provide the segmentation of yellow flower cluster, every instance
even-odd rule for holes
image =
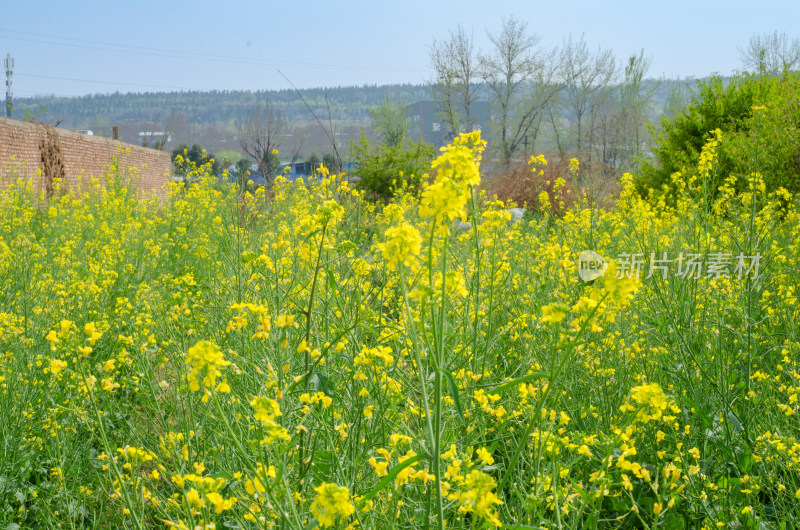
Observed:
[[[619,202],[602,208],[585,201],[561,207],[568,183],[554,177],[547,189],[551,215],[511,222],[513,204],[471,193],[479,181],[480,136],[463,135],[435,161],[436,178],[420,200],[409,194],[386,206],[369,203],[338,176],[322,175],[298,183],[279,178],[272,190],[251,192],[208,181],[173,188],[171,196],[154,202],[110,185],[72,195],[37,196],[33,186],[14,192],[0,189],[0,276],[10,280],[0,301],[0,430],[15,443],[15,459],[45,471],[31,478],[22,465],[2,469],[14,488],[0,493],[10,523],[23,527],[82,526],[89,518],[108,515],[106,526],[142,528],[162,523],[176,528],[281,527],[389,528],[407,526],[428,512],[430,524],[487,528],[501,523],[580,528],[605,520],[610,526],[659,528],[689,520],[697,527],[750,526],[800,518],[797,500],[800,472],[800,330],[800,289],[791,273],[800,264],[800,217],[787,190],[766,193],[762,176],[753,172],[749,190],[730,178],[718,190],[713,210],[687,193],[673,205],[640,197],[632,175],[622,176]],[[575,250],[589,247],[604,255],[653,256],[674,274],[680,263],[662,257],[709,250],[728,265],[728,278],[632,275],[631,260],[613,262],[589,283],[579,282]],[[736,278],[739,252],[762,254],[760,274]],[[684,175],[715,174],[710,143],[696,168],[684,168]],[[457,230],[447,222],[469,209],[470,230]],[[530,179],[543,177],[545,158],[532,158]],[[76,458],[88,445],[101,451],[96,459]],[[200,398],[212,400],[213,410],[195,407]],[[741,209],[746,198],[759,199],[753,208]],[[578,186],[580,164],[569,164]],[[582,168],[588,182],[595,168]]]
[[[629,402],[626,403],[619,409],[624,412],[629,411],[636,411],[636,420],[645,423],[652,420],[656,421],[660,420],[669,407],[675,414],[681,411],[667,397],[658,383],[651,383],[634,387],[630,390],[630,398],[633,403]]]
[[[442,154],[432,162],[432,167],[436,172],[436,180],[423,191],[419,209],[420,217],[433,217],[434,225],[441,226],[446,221],[451,221],[463,215],[464,209],[470,198],[472,187],[480,184],[480,177],[479,166],[482,152],[486,143],[480,136],[480,130],[469,133],[462,133],[454,140],[453,144],[442,148]]]
[[[316,518],[320,526],[324,528],[335,526],[337,519],[345,519],[355,512],[355,507],[350,497],[349,488],[331,483],[324,483],[315,488],[317,496],[311,505],[311,512]]]
[[[464,479],[458,491],[451,494],[447,497],[459,503],[458,511],[462,513],[471,513],[489,525],[497,527],[503,526],[494,506],[503,504],[494,491],[497,486],[496,481],[489,475],[479,470],[472,470]]]
[[[222,478],[214,478],[200,475],[195,473],[185,475],[175,475],[171,477],[172,482],[180,488],[184,490],[189,482],[192,487],[185,491],[185,497],[186,502],[193,510],[205,508],[208,504],[213,507],[214,513],[219,514],[232,508],[239,500],[235,497],[226,498],[218,492],[226,485],[227,481]],[[202,472],[203,466],[196,466],[196,473]]]
[[[188,350],[186,357],[186,363],[189,368],[187,379],[191,392],[199,391],[204,386],[204,395],[202,399],[205,403],[209,396],[208,389],[213,389],[218,392],[229,393],[230,388],[225,380],[217,384],[217,378],[222,376],[222,369],[232,363],[226,361],[220,348],[212,342],[203,340],[197,343]]]
[[[416,265],[416,257],[420,254],[422,242],[422,238],[418,230],[411,223],[404,222],[402,224],[388,228],[385,233],[385,241],[377,246],[385,260],[388,269],[392,270],[402,266],[413,269]]]
[[[264,397],[256,396],[251,400],[250,404],[254,411],[254,419],[260,422],[265,431],[265,438],[260,442],[263,446],[278,440],[288,440],[291,438],[286,430],[274,420],[281,415],[279,404],[275,400]]]

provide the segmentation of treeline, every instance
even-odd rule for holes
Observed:
[[[61,122],[62,128],[85,129],[104,127],[111,123],[165,122],[174,113],[199,126],[213,126],[237,129],[255,103],[268,101],[281,110],[283,116],[292,123],[309,122],[313,119],[308,107],[321,119],[367,122],[369,118],[369,109],[379,105],[388,97],[402,99],[412,102],[431,98],[427,85],[396,84],[381,86],[373,85],[304,89],[298,92],[294,90],[233,91],[229,90],[213,91],[120,93],[77,97],[44,97],[18,98],[14,100],[15,117],[23,119],[26,109],[31,113],[40,113],[40,121]]]
[[[173,140],[166,147],[171,150],[181,143],[191,145],[198,143],[212,152],[224,152],[233,158],[235,152],[242,153],[242,129],[251,110],[266,103],[278,112],[287,125],[279,148],[282,154],[298,151],[301,158],[332,151],[329,138],[331,121],[336,129],[340,150],[349,151],[349,142],[358,138],[362,126],[372,138],[370,112],[390,100],[400,106],[424,100],[437,100],[442,103],[442,85],[394,84],[305,89],[301,90],[215,91],[121,93],[66,98],[48,97],[14,99],[14,117],[54,124],[66,129],[91,130],[97,135],[110,136],[115,125],[122,141],[139,144],[141,131],[171,131]],[[468,84],[469,94],[474,101],[490,101],[492,117],[487,138],[493,146],[492,158],[508,161],[526,152],[584,151],[572,141],[583,136],[571,134],[580,118],[559,104],[569,100],[570,82],[557,86],[530,77],[515,85],[514,101],[499,101],[496,94],[497,87],[475,75]],[[644,123],[652,123],[691,95],[697,83],[693,80],[665,80],[641,79],[636,93],[647,94],[646,103],[638,103],[634,131],[640,131]],[[590,98],[595,108],[604,110],[592,116],[587,146],[604,149],[595,138],[602,137],[606,143],[604,160],[615,165],[609,153],[615,153],[622,140],[636,136],[627,129],[621,137],[616,126],[614,136],[608,133],[613,123],[608,120],[613,98],[606,97],[601,106],[595,105],[597,98]],[[529,96],[545,89],[557,91],[546,106],[540,106],[533,121],[522,121],[523,127],[513,130],[525,108],[520,103],[533,101]],[[453,131],[458,127],[457,116],[463,114],[463,102],[452,96],[450,104],[451,115],[443,120]],[[610,80],[604,89],[606,94],[620,93],[620,81]],[[447,105],[440,105],[443,115],[448,111]],[[503,115],[503,102],[510,112]]]
[[[290,123],[312,122],[313,118],[296,90],[237,91],[223,90],[216,91],[160,92],[98,94],[77,97],[51,97],[41,96],[14,99],[14,117],[24,119],[26,110],[46,122],[60,122],[62,127],[76,129],[87,129],[121,123],[164,122],[174,113],[199,126],[210,125],[237,129],[255,103],[270,101]],[[431,86],[422,84],[394,84],[305,89],[299,91],[306,103],[320,119],[332,119],[337,121],[368,122],[370,109],[380,106],[387,98],[410,103],[433,98]],[[675,80],[645,80],[645,85],[659,88],[653,99],[656,107],[663,104],[672,86],[694,86],[694,82]],[[475,88],[478,99],[491,99],[490,87],[479,83]]]

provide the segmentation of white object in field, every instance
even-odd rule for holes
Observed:
[[[517,222],[523,220],[524,216],[526,212],[526,209],[520,208],[510,208],[506,210],[512,215],[510,220],[512,223]]]

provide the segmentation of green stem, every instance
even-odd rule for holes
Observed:
[[[541,410],[555,385],[562,370],[572,358],[572,354],[577,346],[573,343],[562,357],[561,362],[553,369],[554,363],[551,363],[551,372],[548,378],[548,384],[546,389],[542,394],[537,403],[534,414],[525,431],[519,441],[513,457],[506,470],[504,475],[496,490],[501,492],[513,474],[522,452],[527,445],[527,441],[538,422],[541,417]],[[592,310],[576,335],[576,342],[580,339],[591,322],[597,312],[607,298],[609,294],[605,293],[598,303]],[[553,344],[553,352],[556,353],[558,348]]]
[[[305,376],[304,381],[307,390],[310,377],[310,356],[308,343],[310,339],[313,306],[320,269],[325,237],[328,226],[326,222],[322,229],[320,240],[309,299],[308,307],[305,312],[306,320],[305,340],[306,346],[304,353],[304,370]],[[300,434],[298,456],[299,461],[298,490],[302,492],[303,479],[307,470],[304,463],[306,450],[305,432],[301,431]],[[309,469],[311,463],[309,461]]]
[[[233,442],[240,455],[241,459],[253,477],[258,477],[258,468],[247,457],[248,453],[240,442],[240,434],[235,434],[226,414],[225,415],[216,393],[212,391],[211,396],[217,412],[222,420],[229,437]],[[277,501],[271,493],[270,489],[265,482],[265,494],[269,497],[269,501],[275,506],[280,506]],[[298,526],[292,525],[293,528],[301,528],[302,525]],[[266,482],[265,476],[261,478]]]
[[[95,400],[93,391],[86,382],[86,378],[81,360],[78,363],[82,379],[87,391],[91,405],[97,419],[100,432],[104,447],[109,459],[110,466],[117,480],[125,502],[137,528],[144,530],[144,526],[135,514],[135,508],[126,487],[121,473],[118,468],[107,437],[100,412]]]

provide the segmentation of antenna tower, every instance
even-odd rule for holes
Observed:
[[[6,85],[7,89],[6,94],[6,116],[10,118],[12,109],[12,82],[14,65],[14,61],[9,52],[4,61],[5,70],[6,74]]]

